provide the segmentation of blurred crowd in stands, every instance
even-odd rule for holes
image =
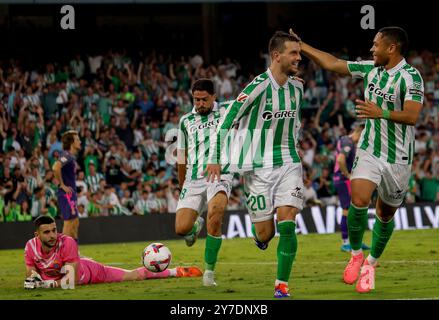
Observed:
[[[215,82],[218,101],[232,100],[256,74],[255,70],[243,71],[239,63],[228,57],[215,64],[207,65],[200,55],[175,59],[170,56],[154,53],[142,56],[129,54],[124,50],[110,51],[98,55],[76,55],[65,64],[59,61],[27,63],[13,59],[0,61],[0,221],[28,221],[40,214],[58,215],[56,199],[57,182],[51,169],[63,147],[59,139],[64,131],[74,129],[80,133],[83,148],[77,158],[78,207],[81,218],[101,216],[162,214],[175,211],[180,192],[177,179],[175,162],[169,161],[168,148],[176,139],[175,130],[182,115],[192,110],[191,83],[200,78],[210,78]],[[355,122],[355,99],[362,97],[363,88],[362,81],[327,73],[311,62],[303,61],[299,75],[305,82],[300,151],[304,167],[305,199],[307,205],[337,205],[338,201],[332,181],[336,142],[339,137],[348,133]],[[439,170],[439,55],[426,51],[419,53],[413,50],[407,58],[408,62],[420,70],[425,82],[425,102],[416,129],[416,148],[410,189],[406,196],[406,203],[439,200],[438,184]],[[245,209],[241,178],[236,175],[228,210]],[[269,65],[269,56],[261,53],[261,70]],[[345,59],[357,59],[344,50],[334,54]]]

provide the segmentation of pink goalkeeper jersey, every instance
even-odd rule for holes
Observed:
[[[65,263],[73,263],[78,262],[78,272],[80,273],[80,277],[83,276],[83,269],[81,266],[77,245],[74,239],[68,236],[59,233],[57,236],[57,241],[55,245],[48,254],[42,251],[42,245],[40,240],[36,237],[28,241],[25,247],[25,262],[27,266],[34,267],[44,280],[60,280],[64,275],[61,270]]]
[[[34,267],[41,276],[43,280],[60,280],[64,275],[61,271],[64,264],[78,262],[79,284],[99,283],[110,282],[118,282],[122,281],[125,271],[121,269],[103,265],[91,259],[85,258],[80,258],[79,255],[77,244],[73,238],[59,233],[57,236],[57,242],[50,252],[46,254],[42,250],[42,246],[41,242],[38,238],[34,238],[28,241],[25,247],[25,262],[27,266]]]

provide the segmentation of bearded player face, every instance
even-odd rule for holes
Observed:
[[[45,247],[50,248],[54,247],[56,243],[57,239],[57,228],[55,223],[50,223],[52,224],[44,224],[38,227],[38,229],[35,233],[35,236],[40,239],[41,242]]]
[[[211,95],[206,91],[201,91],[197,90],[193,92],[193,95],[194,105],[197,113],[201,115],[206,115],[212,110],[213,106],[216,96],[215,94]]]

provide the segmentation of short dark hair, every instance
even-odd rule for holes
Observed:
[[[214,84],[212,80],[204,78],[195,81],[192,87],[192,94],[196,91],[205,91],[212,95],[215,93]]]
[[[405,55],[408,49],[408,42],[409,44],[408,36],[405,30],[399,27],[393,26],[389,27],[387,27],[381,28],[378,32],[382,34],[382,36],[388,39],[391,43],[395,43],[397,46],[401,55]]]
[[[287,41],[300,42],[299,38],[283,31],[276,31],[269,41],[268,49],[270,54],[274,51],[277,51],[282,52],[285,48],[284,43]]]
[[[34,222],[35,228],[35,230],[38,230],[41,225],[51,224],[55,222],[55,220],[50,216],[38,216]]]
[[[63,134],[61,139],[62,141],[64,151],[65,150],[69,150],[74,141],[74,137],[79,134],[78,133],[78,132],[74,130],[69,130]]]

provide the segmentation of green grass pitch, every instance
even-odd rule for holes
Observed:
[[[424,230],[395,231],[381,259],[376,274],[376,288],[371,294],[357,294],[353,286],[345,285],[342,281],[342,273],[350,255],[340,251],[340,234],[318,235],[319,234],[298,235],[298,249],[290,280],[292,299],[379,299],[439,299],[439,229],[428,229]],[[77,286],[75,290],[63,290],[59,289],[27,291],[23,289],[24,271],[23,250],[0,250],[0,300],[15,299],[144,299],[208,300],[273,299],[273,286],[276,273],[276,249],[278,238],[272,240],[267,251],[261,251],[253,244],[252,239],[238,239],[224,240],[216,270],[218,287],[206,288],[201,285],[201,278],[176,278],[81,286]],[[93,258],[99,262],[128,269],[140,267],[140,255],[147,243],[119,243],[121,244],[80,245],[81,255]],[[199,239],[193,247],[189,248],[185,246],[184,240],[161,241],[171,249],[173,256],[171,267],[194,264],[203,267],[205,239]],[[366,231],[365,242],[370,243],[371,233]]]

